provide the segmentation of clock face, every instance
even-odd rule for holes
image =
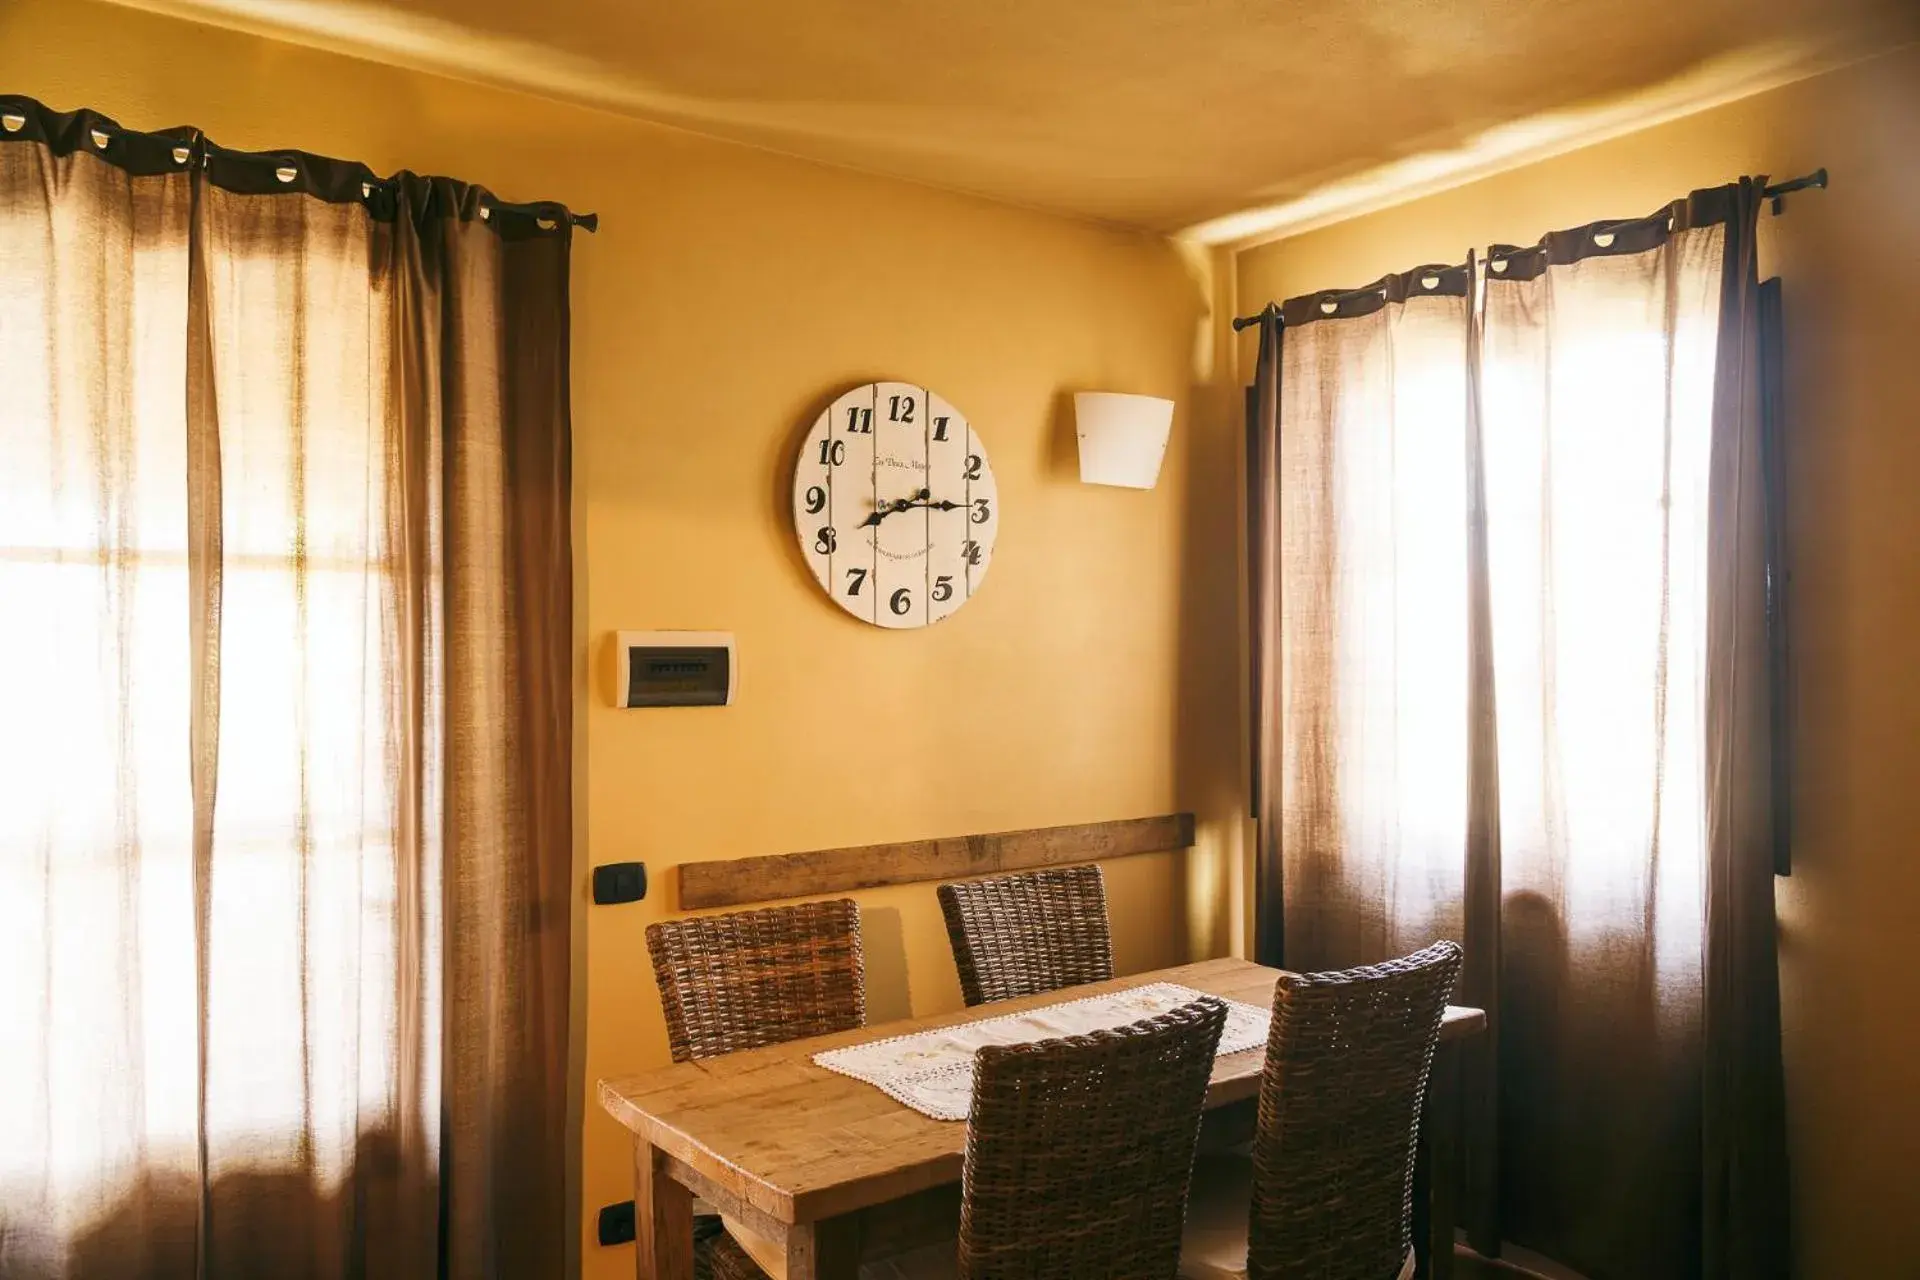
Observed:
[[[986,453],[964,417],[924,387],[893,381],[860,386],[841,395],[815,422],[798,459],[794,481],[794,512],[801,549],[818,583],[839,606],[864,621],[888,628],[918,628],[940,620],[962,607],[979,588],[990,564],[999,517],[999,499]]]

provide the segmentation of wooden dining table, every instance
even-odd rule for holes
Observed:
[[[956,1233],[966,1124],[930,1119],[869,1084],[818,1066],[811,1059],[820,1051],[1012,1013],[1154,982],[1173,983],[1266,1008],[1280,971],[1236,959],[1215,959],[1019,999],[724,1055],[599,1082],[600,1105],[633,1134],[637,1268],[639,1280],[692,1280],[694,1197],[784,1252],[787,1280],[853,1280],[863,1262],[895,1255]],[[1448,1007],[1423,1116],[1416,1175],[1415,1244],[1420,1276],[1443,1280],[1452,1273],[1453,1193],[1461,1045],[1484,1031],[1486,1016],[1478,1009]],[[1201,1138],[1203,1150],[1233,1145],[1251,1138],[1265,1050],[1257,1048],[1217,1058],[1207,1093]]]

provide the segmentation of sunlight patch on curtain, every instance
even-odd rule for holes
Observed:
[[[16,1257],[56,1267],[65,1244],[154,1190],[196,1179],[199,1057],[189,740],[189,600],[185,410],[189,203],[172,178],[133,180],[93,159],[6,148],[0,165],[42,167],[53,198],[0,207],[0,556],[0,709],[0,972],[0,1187]],[[384,295],[368,288],[367,218],[356,208],[213,193],[206,213],[221,248],[209,281],[225,475],[219,787],[208,915],[208,1173],[291,1172],[323,1194],[350,1173],[359,1141],[396,1120],[395,724],[399,715],[386,489]],[[304,220],[300,236],[263,236],[259,218]],[[11,1217],[26,1205],[43,1206],[37,1224]],[[422,1073],[431,1097],[439,1063]]]

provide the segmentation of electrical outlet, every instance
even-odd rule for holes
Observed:
[[[636,1235],[635,1202],[628,1200],[605,1206],[600,1210],[598,1217],[598,1242],[604,1246],[633,1242]]]
[[[626,862],[601,865],[593,869],[592,895],[595,905],[619,904],[639,900],[645,897],[647,890],[647,878],[644,862]]]

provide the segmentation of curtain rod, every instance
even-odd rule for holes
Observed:
[[[545,214],[546,207],[538,205],[494,200],[487,206],[491,209],[505,209],[509,211],[541,216]],[[567,210],[567,216],[572,225],[590,233],[597,232],[600,218],[597,212],[577,213]]]
[[[1784,197],[1790,193],[1810,189],[1826,189],[1829,184],[1828,170],[1822,166],[1811,173],[1763,188],[1762,197],[1773,202],[1773,211],[1776,215],[1784,211]],[[1231,323],[1234,331],[1238,332],[1258,323],[1270,316],[1277,316],[1280,311],[1279,303],[1271,302],[1260,311],[1251,315],[1234,318]]]
[[[218,167],[228,171],[215,185],[250,194],[298,192],[336,203],[370,200],[375,190],[393,193],[400,185],[401,175],[377,176],[363,163],[330,158],[293,149],[250,152],[220,146],[199,129],[188,125],[154,131],[131,130],[91,108],[61,113],[26,95],[0,93],[0,141],[32,140],[63,156],[85,151],[140,177],[175,172],[198,156],[198,167],[211,171]],[[497,213],[534,223],[543,231],[553,230],[564,217],[569,225],[594,233],[600,221],[596,213],[575,213],[558,202],[521,203],[502,200],[478,184],[456,183],[464,192],[472,192],[481,219]],[[457,181],[425,177],[428,184]]]

